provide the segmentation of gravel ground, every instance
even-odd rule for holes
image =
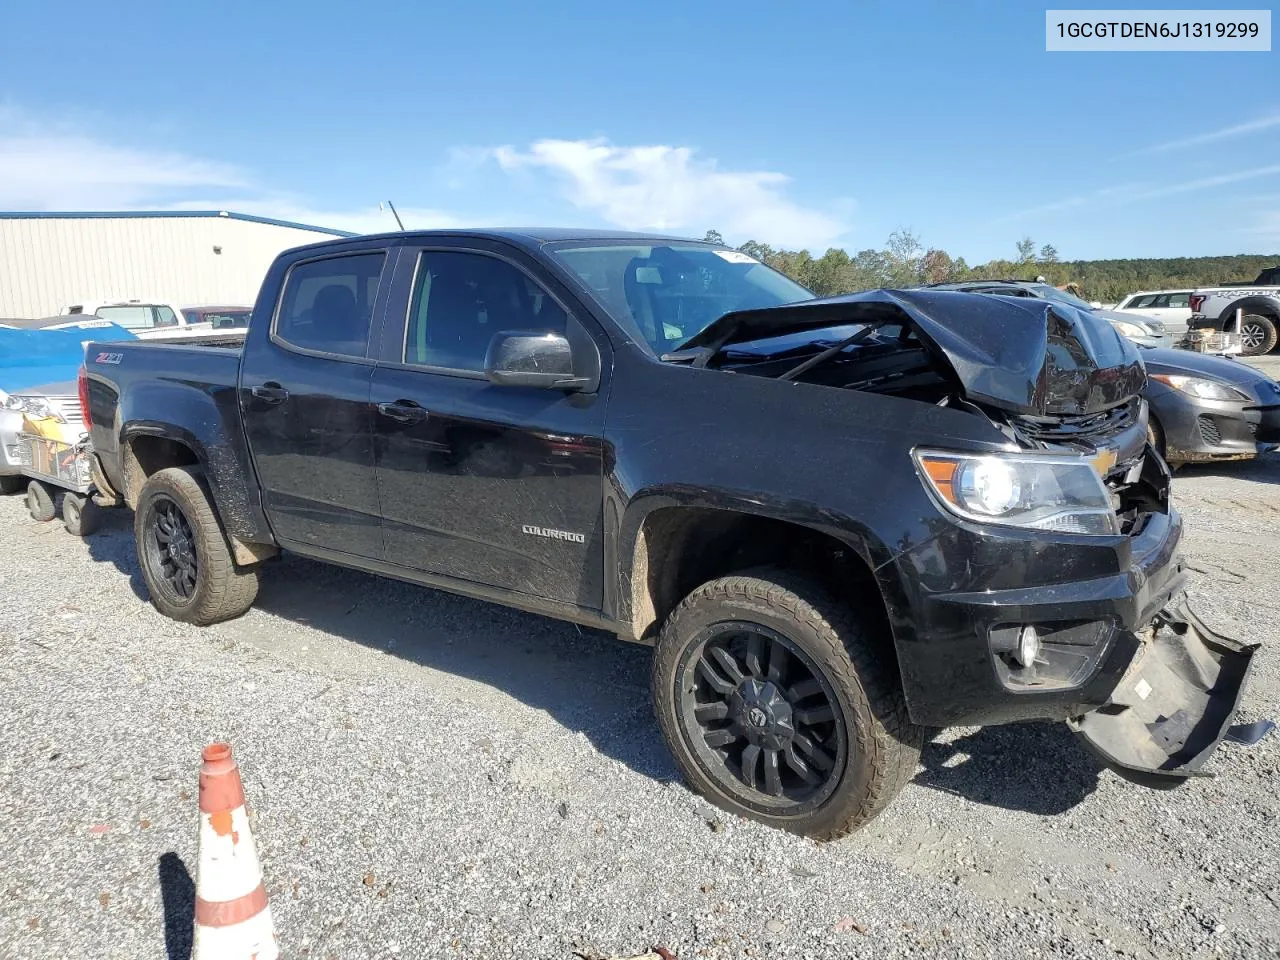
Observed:
[[[661,943],[681,957],[1280,957],[1280,734],[1250,749],[1227,744],[1211,764],[1219,776],[1167,793],[1142,790],[1102,770],[1059,723],[947,731],[926,748],[917,778],[882,818],[849,839],[824,846],[721,814],[681,785],[649,712],[646,650],[565,624],[293,558],[271,568],[258,606],[241,620],[202,630],[164,620],[143,600],[125,512],[113,511],[104,532],[84,543],[26,517],[20,498],[0,499],[0,724],[0,957],[188,957],[196,847],[196,778],[201,745],[219,737],[236,744],[280,937],[288,957],[591,957],[635,954]],[[1280,456],[1255,463],[1182,470],[1176,482],[1198,610],[1227,634],[1264,643],[1242,720],[1280,716],[1280,602],[1274,588],[1280,528]]]

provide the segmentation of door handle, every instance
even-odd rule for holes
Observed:
[[[412,401],[401,400],[394,402],[383,402],[376,405],[378,412],[382,415],[398,422],[407,423],[420,423],[428,419],[428,411]]]
[[[281,402],[289,396],[288,392],[278,383],[269,381],[263,384],[252,387],[250,393],[255,398],[272,404]]]

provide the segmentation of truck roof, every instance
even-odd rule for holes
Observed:
[[[498,228],[454,228],[395,231],[322,241],[314,246],[347,244],[353,240],[464,237],[498,240],[529,248],[536,248],[551,242],[571,240],[593,241],[704,242],[699,239],[660,234],[601,229],[554,227]],[[712,246],[723,246],[720,244],[708,244]]]

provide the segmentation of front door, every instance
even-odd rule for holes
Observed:
[[[242,362],[240,401],[246,433],[273,532],[284,544],[305,552],[308,547],[376,559],[382,548],[372,442],[372,414],[369,402],[374,362],[368,358],[368,343],[388,253],[377,249],[295,263],[287,275],[269,337],[250,342]]]
[[[595,609],[601,607],[603,562],[602,481],[603,390],[588,394],[491,384],[483,375],[485,352],[497,331],[564,331],[578,322],[532,273],[495,251],[405,248],[401,256],[402,283],[409,288],[407,320],[389,358],[386,347],[373,381],[374,432],[386,560],[402,566]],[[591,350],[600,346],[587,335]]]

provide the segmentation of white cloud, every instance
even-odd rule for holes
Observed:
[[[377,204],[346,210],[312,204],[297,196],[265,187],[248,171],[236,166],[176,152],[163,152],[120,145],[81,132],[61,122],[37,122],[16,109],[0,104],[0,209],[39,212],[61,210],[226,210],[364,233],[397,229],[390,210],[380,211]],[[412,206],[397,208],[407,228],[459,227],[469,225],[464,219],[438,209]]]
[[[798,204],[784,196],[789,177],[779,172],[725,170],[713,159],[701,159],[694,148],[662,145],[616,146],[603,139],[581,140],[543,139],[523,151],[506,145],[487,153],[507,173],[534,172],[548,173],[560,183],[564,197],[573,205],[623,229],[697,233],[713,228],[735,242],[754,238],[779,246],[825,248],[847,231],[848,225],[834,216]]]
[[[1218,142],[1265,131],[1280,126],[1280,111],[1255,120],[1222,128],[1212,131],[1145,147],[1119,155],[1116,159],[1161,153]]]
[[[106,144],[83,136],[6,136],[0,129],[0,208],[11,210],[105,209],[130,208],[172,197],[192,188],[240,188],[248,185],[245,175],[232,165],[206,161],[179,153],[159,153]]]
[[[997,224],[1021,221],[1051,213],[1092,205],[1105,201],[1112,207],[1200,191],[1270,176],[1280,176],[1280,164],[1271,164],[1177,183],[1154,186],[1142,184],[1131,184],[1112,186],[1014,212],[995,218],[992,222]]]

